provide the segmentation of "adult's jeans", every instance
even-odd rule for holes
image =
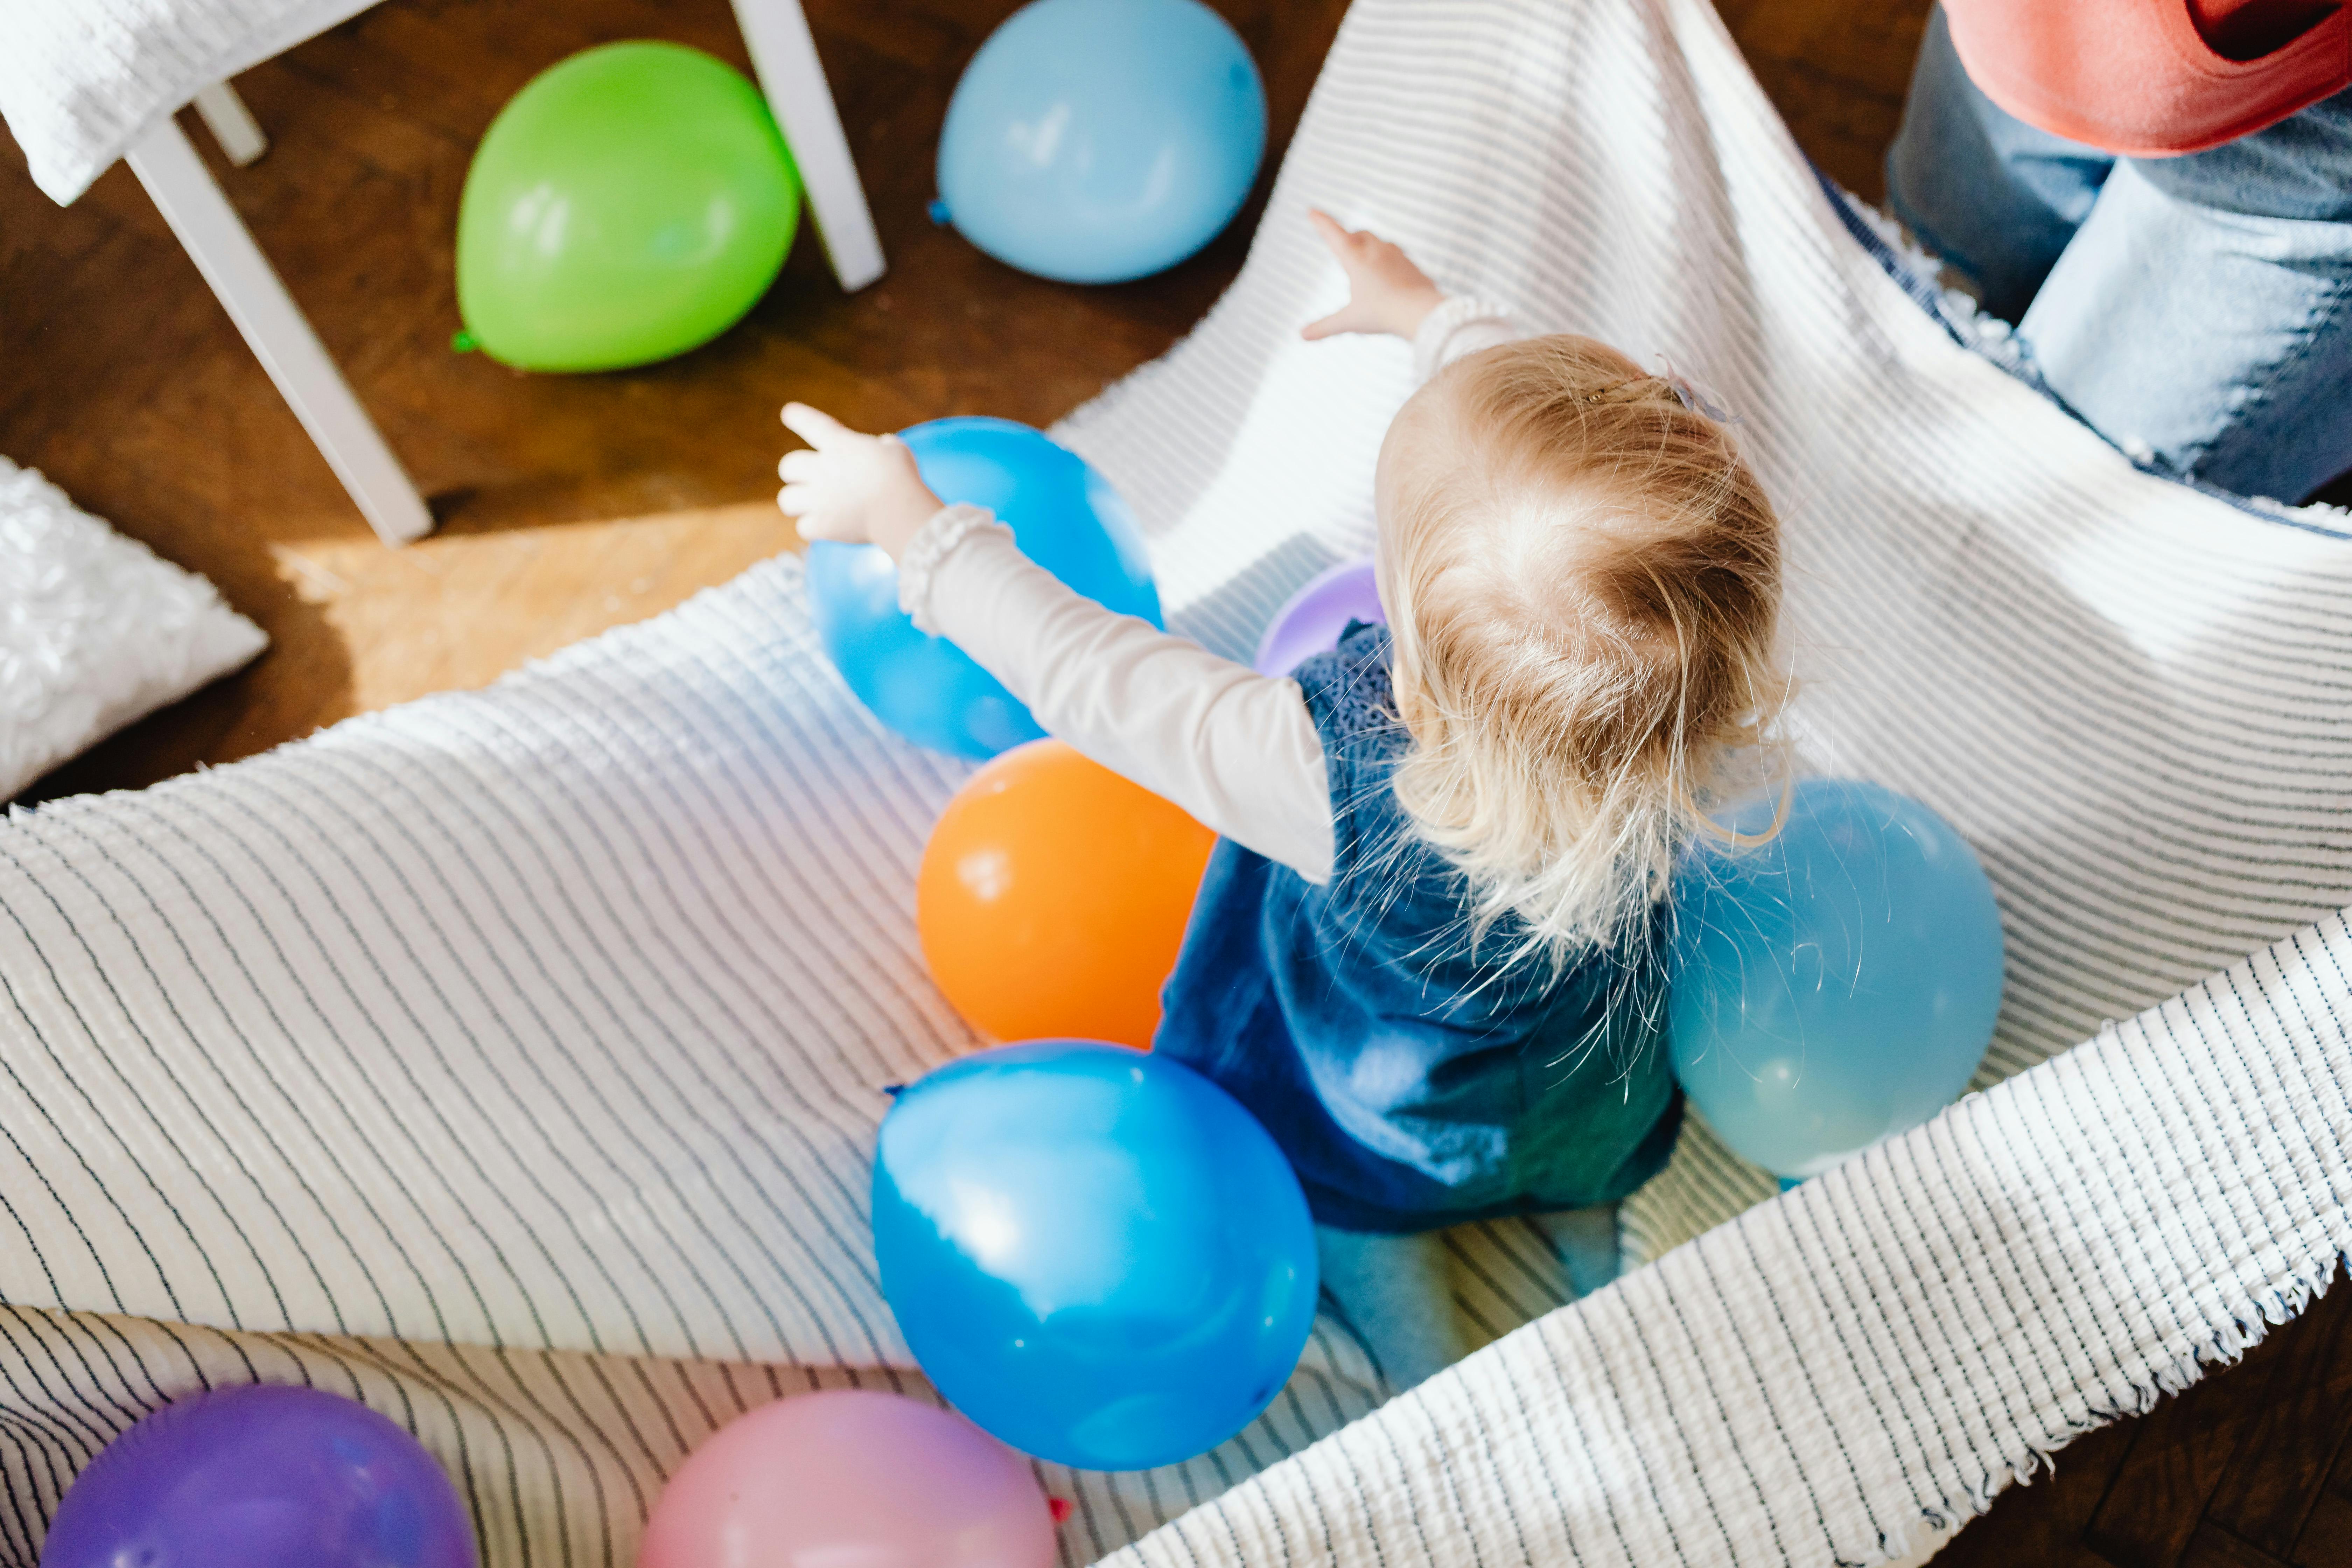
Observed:
[[[2298,500],[2352,466],[2352,90],[2336,95],[2270,128],[2207,152],[2165,159],[2122,158],[2027,126],[1994,104],[1965,75],[1940,10],[1931,16],[1886,171],[1890,205],[1924,244],[1981,287],[1986,310],[2010,321],[2047,386],[2099,432],[2137,460],[2241,494]]]

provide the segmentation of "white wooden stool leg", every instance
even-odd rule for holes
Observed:
[[[128,162],[309,434],[376,532],[389,544],[401,544],[428,533],[434,525],[427,508],[310,327],[175,121],[168,117],[128,153]]]
[[[854,292],[881,277],[887,264],[838,114],[799,0],[731,0],[761,85],[792,148],[814,218],[840,286]]]
[[[240,168],[252,164],[268,150],[268,141],[239,94],[225,80],[197,90],[193,103],[229,163]]]

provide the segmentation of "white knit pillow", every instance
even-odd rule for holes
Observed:
[[[250,660],[268,645],[261,629],[228,607],[210,581],[176,566],[80,510],[40,474],[0,457],[0,801],[13,795],[46,771],[122,727]]]
[[[209,84],[223,81],[371,6],[376,0],[7,0],[0,5],[0,110],[37,186],[60,205],[71,202],[152,128]]]

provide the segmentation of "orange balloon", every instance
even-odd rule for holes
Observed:
[[[1173,966],[1214,836],[1180,808],[1082,756],[1066,743],[1048,739],[1013,748],[983,766],[951,799],[931,834],[919,872],[916,918],[932,977],[951,1003],[979,1029],[1003,1041],[1064,1037],[1104,1040],[1148,1049],[1160,1016],[1160,988]]]

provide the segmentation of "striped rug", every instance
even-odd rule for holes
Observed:
[[[1999,889],[2011,955],[2009,997],[1979,1097],[1787,1197],[1694,1126],[1668,1172],[1629,1205],[1628,1247],[1660,1262],[1575,1307],[1537,1233],[1501,1224],[1454,1235],[1463,1305],[1501,1342],[1401,1401],[1328,1321],[1265,1417],[1191,1465],[1118,1476],[1040,1473],[1076,1505],[1063,1558],[1160,1564],[1874,1563],[1962,1518],[2068,1436],[2190,1380],[2323,1286],[2347,1244],[2351,934],[2333,912],[2352,900],[2352,549],[2331,515],[2245,509],[2145,474],[1961,345],[1887,273],[1805,165],[1703,0],[1359,0],[1335,47],[1241,280],[1185,344],[1073,417],[1062,434],[1109,472],[1148,523],[1175,625],[1238,655],[1290,588],[1369,541],[1371,453],[1409,379],[1401,344],[1296,340],[1341,288],[1302,222],[1310,202],[1400,238],[1450,287],[1516,303],[1533,327],[1589,331],[1713,387],[1788,520],[1800,747],[1811,767],[1874,777],[1934,805],[1976,845]],[[797,563],[780,560],[660,619],[589,642],[479,693],[432,699],[146,793],[57,802],[0,828],[0,1554],[28,1568],[62,1486],[102,1442],[175,1392],[259,1377],[350,1392],[411,1426],[460,1478],[490,1564],[626,1564],[648,1498],[697,1439],[755,1400],[838,1383],[923,1392],[875,1285],[864,1184],[882,1092],[971,1043],[923,976],[909,920],[914,860],[959,768],[898,743],[864,716],[814,649]]]

